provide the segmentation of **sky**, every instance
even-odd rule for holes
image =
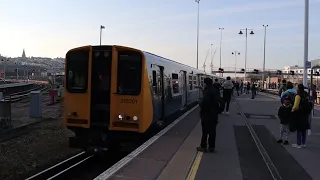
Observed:
[[[14,0],[8,1],[0,0],[0,54],[5,56],[16,57],[21,55],[24,47],[27,56],[56,57],[64,57],[68,50],[79,46],[99,44],[100,25],[106,26],[102,33],[102,44],[114,44],[132,47],[153,53],[181,63],[196,67],[197,37],[197,16],[198,4],[193,0],[164,0],[158,1],[152,0],[118,0],[114,1],[108,0],[42,0]],[[237,34],[240,29],[248,28],[253,29],[255,35],[248,35],[247,68],[263,68],[264,31],[263,24],[268,25],[266,43],[266,69],[276,69],[291,65],[303,65],[304,39],[304,0],[200,0],[199,49],[199,69],[203,67],[207,52],[209,53],[206,63],[206,70],[210,70],[211,53],[217,49],[213,61],[214,67],[219,67],[221,33],[218,28],[223,27],[221,53],[222,66],[227,70],[235,67],[235,57],[231,54],[234,50],[240,52],[236,64],[237,68],[244,68],[245,60],[245,36]],[[309,60],[320,58],[319,42],[320,38],[320,21],[315,18],[320,16],[320,0],[310,0],[309,25]]]

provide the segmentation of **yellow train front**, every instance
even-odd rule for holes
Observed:
[[[65,125],[75,133],[75,137],[70,137],[69,142],[71,147],[80,148],[96,147],[107,148],[113,144],[123,141],[130,141],[132,142],[141,140],[141,135],[145,134],[153,129],[152,127],[157,127],[163,125],[165,121],[178,114],[182,113],[190,107],[196,104],[202,93],[194,86],[202,84],[204,77],[209,76],[194,68],[136,49],[120,46],[85,46],[70,50],[66,55],[65,72],[64,122]]]

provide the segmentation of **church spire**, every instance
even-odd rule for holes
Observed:
[[[26,58],[25,51],[23,48],[22,58]]]

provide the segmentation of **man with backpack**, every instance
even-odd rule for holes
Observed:
[[[284,103],[284,99],[288,96],[289,96],[290,100],[291,105],[292,104],[294,103],[294,99],[297,92],[296,93],[296,89],[294,89],[293,84],[292,82],[287,82],[286,87],[287,90],[282,93],[280,97],[281,97],[281,101],[282,105]]]
[[[213,86],[213,82],[210,78],[206,78],[205,77],[204,82],[206,86],[202,100],[199,103],[200,109],[201,107],[200,113],[202,130],[202,134],[201,143],[199,147],[197,147],[197,151],[200,151],[205,152],[209,149],[209,152],[214,152],[215,146],[216,132],[216,128],[218,121],[218,114],[219,114],[223,111],[224,107],[223,100],[221,100],[221,97],[219,91],[215,88]]]

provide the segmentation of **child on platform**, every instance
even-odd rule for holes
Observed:
[[[280,137],[277,143],[283,143],[283,141],[285,145],[288,145],[288,138],[290,130],[290,122],[292,106],[294,106],[291,104],[291,100],[290,96],[287,96],[284,100],[284,101],[283,105],[279,108],[278,115],[278,116],[280,119]]]

